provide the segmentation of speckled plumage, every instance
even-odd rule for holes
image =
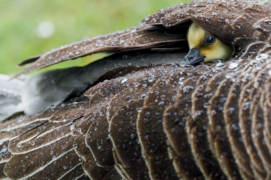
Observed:
[[[236,54],[226,63],[185,67],[174,65],[151,65],[144,67],[131,66],[100,78],[99,83],[85,91],[83,95],[42,112],[29,116],[20,116],[0,123],[0,179],[94,179],[113,180],[122,179],[188,179],[212,179],[269,179],[271,170],[271,118],[271,73],[270,18],[271,12],[269,3],[237,2],[206,2],[179,5],[159,11],[143,20],[138,30],[134,29],[112,35],[121,38],[124,33],[127,39],[115,43],[114,48],[110,44],[114,38],[107,36],[100,37],[102,46],[97,46],[98,39],[84,41],[44,54],[21,74],[69,59],[97,52],[106,51],[120,52],[124,50],[156,49],[158,44],[163,44],[172,49],[178,47],[187,49],[184,36],[190,20],[192,20],[224,42],[235,47]],[[142,33],[136,44],[129,36]],[[83,51],[86,46],[86,52],[76,55],[75,45]],[[143,40],[146,34],[152,43]],[[175,34],[164,33],[165,28]],[[181,30],[178,35],[176,29]],[[59,51],[59,58],[55,57]]]

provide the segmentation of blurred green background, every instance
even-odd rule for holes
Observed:
[[[71,0],[24,0],[1,0],[0,11],[0,74],[13,74],[17,73],[23,69],[16,66],[20,61],[30,57],[50,50],[53,48],[73,42],[82,40],[85,37],[93,37],[100,34],[105,34],[137,26],[144,17],[160,9],[168,7],[174,4],[179,4],[184,2],[188,2],[191,0],[81,0],[77,1]],[[95,59],[105,56],[105,54],[97,54],[76,60],[69,61],[44,69],[46,70],[54,68],[61,68],[73,66],[82,66],[87,64]],[[47,34],[41,30],[47,27]]]

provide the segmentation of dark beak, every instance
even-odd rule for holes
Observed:
[[[200,56],[200,55],[197,48],[193,48],[195,49],[191,49],[182,61],[181,64],[182,65],[194,65],[199,63],[203,61],[204,61],[204,57],[202,56]]]

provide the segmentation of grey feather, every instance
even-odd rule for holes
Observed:
[[[83,67],[74,67],[66,69],[55,70],[31,76],[26,81],[24,85],[22,98],[22,102],[18,105],[18,109],[23,109],[25,113],[29,115],[59,104],[63,102],[68,96],[75,93],[79,95],[83,92],[97,80],[101,75],[107,72],[119,67],[128,67],[133,66],[137,67],[144,66],[152,64],[161,64],[165,63],[169,64],[174,63],[180,63],[183,58],[185,54],[180,52],[145,52],[141,53],[117,54],[107,57]]]
[[[9,76],[0,74],[0,121],[5,118],[9,116],[18,111],[20,111],[17,106],[22,100],[21,101],[22,92],[22,88],[24,83],[24,79],[14,79],[10,80],[11,77]]]

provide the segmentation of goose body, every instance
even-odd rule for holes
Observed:
[[[85,179],[102,180],[135,179],[174,180],[180,179],[193,180],[208,179],[212,180],[223,179],[270,179],[271,167],[271,144],[270,140],[271,94],[271,56],[270,36],[271,30],[271,4],[267,2],[258,3],[252,2],[220,1],[204,2],[177,5],[157,12],[145,18],[139,27],[83,41],[62,47],[24,61],[21,65],[32,63],[31,65],[15,77],[63,61],[100,52],[108,52],[112,55],[85,67],[51,71],[31,78],[27,82],[37,87],[39,101],[29,101],[29,107],[44,99],[43,107],[29,108],[29,115],[14,115],[0,123],[0,179]],[[190,30],[194,23],[205,32],[216,38],[214,42],[220,42],[212,50],[223,49],[219,55],[208,59],[209,55],[203,54],[197,46],[197,54],[206,62],[219,59],[226,61],[199,65],[189,61],[194,58],[188,58],[188,52],[195,48],[189,37]],[[56,102],[50,97],[59,97]]]

